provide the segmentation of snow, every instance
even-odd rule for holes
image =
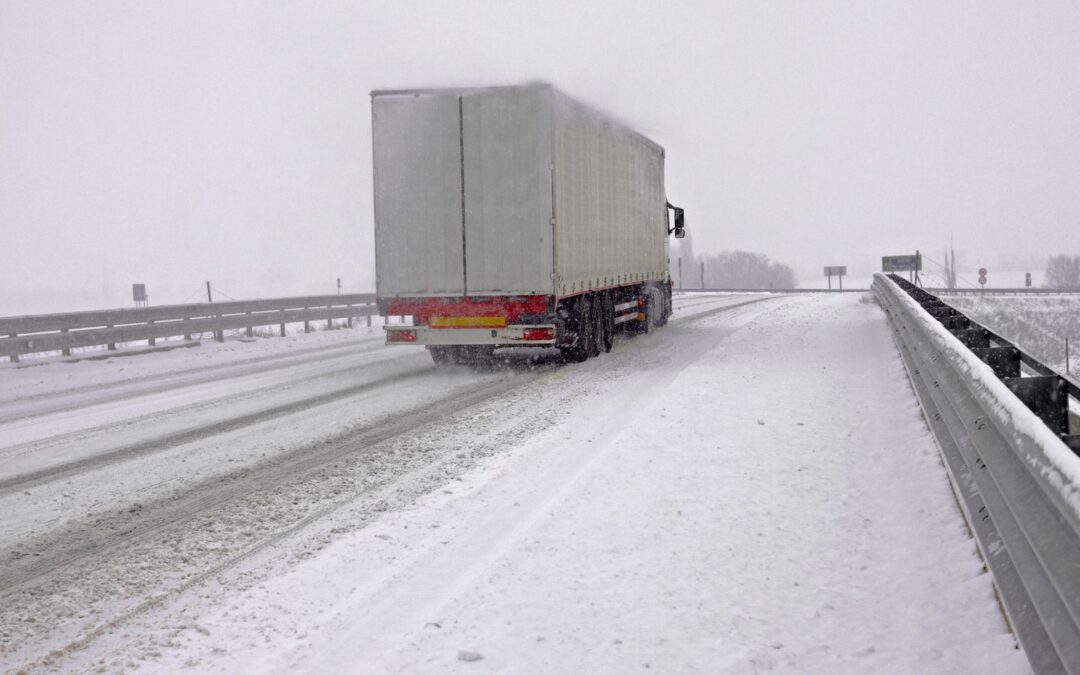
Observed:
[[[1072,294],[1030,295],[998,295],[988,292],[969,295],[942,295],[944,301],[1006,338],[1021,346],[1047,365],[1062,373],[1066,372],[1065,338],[1069,338],[1073,346],[1070,356],[1071,365],[1069,371],[1077,368],[1076,347],[1080,342],[1080,295]]]
[[[421,489],[408,474],[375,497],[361,493],[287,537],[171,597],[66,657],[73,668],[270,672],[515,671],[814,672],[1021,673],[1029,668],[1005,626],[991,583],[967,533],[881,312],[866,296],[850,295],[773,298],[675,323],[651,336],[619,341],[612,353],[578,366],[545,370],[523,379],[523,386],[434,423],[411,446],[417,451],[471,459]]]

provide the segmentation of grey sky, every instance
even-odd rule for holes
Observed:
[[[624,2],[120,3],[7,2],[0,9],[0,314],[126,305],[132,281],[146,282],[154,303],[183,301],[207,278],[233,298],[330,292],[338,275],[348,291],[373,287],[369,90],[376,88],[498,84],[543,79],[628,123],[667,147],[669,197],[686,208],[698,253],[734,248],[762,251],[813,278],[824,264],[847,264],[852,274],[871,272],[879,255],[922,248],[939,253],[951,233],[972,264],[994,264],[1001,253],[1080,253],[1080,5],[1073,3],[935,2],[631,3]]]

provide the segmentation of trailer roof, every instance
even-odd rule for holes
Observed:
[[[540,81],[517,85],[507,85],[476,87],[462,87],[372,90],[370,94],[371,98],[395,96],[438,95],[455,95],[459,96],[487,91],[508,89],[544,88],[552,90],[556,95],[572,106],[600,119],[607,123],[655,148],[662,156],[666,154],[663,146],[610,115],[584,103],[566,94],[549,83]]]

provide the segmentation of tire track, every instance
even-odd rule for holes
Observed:
[[[4,564],[0,574],[0,651],[10,653],[22,642],[71,617],[68,608],[88,606],[85,595],[128,598],[152,595],[135,605],[134,614],[154,604],[163,591],[174,595],[178,578],[184,588],[231,565],[345,503],[402,478],[401,465],[416,469],[432,466],[431,458],[423,451],[401,459],[393,448],[374,451],[380,444],[397,439],[408,446],[408,437],[433,423],[528,384],[553,368],[542,368],[539,372],[515,373],[467,391],[454,391],[432,404],[394,414],[329,440],[304,445],[254,467],[206,480],[177,496],[80,523],[49,534],[45,541],[25,542],[0,554]],[[30,624],[25,623],[26,613],[42,613],[42,603],[52,607]],[[354,464],[352,471],[339,470],[338,463]],[[221,546],[206,544],[218,532]],[[107,620],[92,631],[106,629],[115,620]],[[355,473],[364,475],[358,485]],[[180,570],[171,564],[178,559]]]
[[[4,424],[111,402],[115,402],[211,382],[285,369],[301,365],[318,363],[351,355],[368,353],[384,345],[380,342],[359,347],[363,343],[351,343],[344,345],[323,346],[225,363],[215,364],[160,374],[151,374],[104,384],[89,384],[57,392],[48,392],[1,401],[7,411],[0,414],[0,424]],[[91,401],[65,401],[91,392],[100,393]],[[52,399],[60,399],[50,403],[42,403],[38,408],[38,402],[46,402]],[[19,410],[20,407],[34,406],[29,410]],[[109,393],[110,389],[130,389]],[[310,354],[316,354],[311,358],[304,358]],[[138,386],[148,383],[144,388]]]
[[[434,365],[427,365],[409,371],[392,373],[381,379],[358,384],[204,425],[126,445],[101,453],[0,480],[0,498],[9,492],[27,489],[45,482],[67,478],[73,475],[119,462],[144,454],[165,450],[213,436],[238,430],[275,417],[290,415],[386,386],[409,381],[430,373],[434,370]]]
[[[440,432],[445,425],[484,429],[469,409],[502,396],[522,402],[530,396],[525,387],[543,378],[572,371],[549,364],[448,393],[431,403],[396,412],[332,438],[296,447],[253,466],[202,481],[173,495],[63,527],[0,552],[0,652],[40,666],[54,665],[53,656],[38,658],[57,645],[64,645],[55,654],[85,646],[93,639],[313,523],[346,503],[363,504],[361,511],[374,516],[419,487],[401,484],[411,472],[428,471],[432,476],[424,489],[433,489],[450,479],[438,467],[478,450],[444,446]],[[513,428],[546,423],[517,416],[504,417],[502,407],[480,406]],[[683,325],[770,298],[760,298],[677,319]],[[630,363],[641,356],[640,349],[629,349],[620,361]],[[587,389],[568,388],[564,397],[587,395]],[[501,447],[497,439],[489,441],[491,454]]]
[[[214,397],[171,404],[131,417],[111,420],[94,426],[76,428],[6,446],[0,446],[0,458],[46,447],[54,448],[59,445],[106,434],[116,429],[131,427],[133,423],[144,425],[188,414],[196,414],[209,408],[216,408],[226,404],[235,405],[239,402],[252,400],[264,395],[272,389],[290,388],[316,381],[338,378],[355,373],[364,373],[373,369],[391,365],[409,357],[405,354],[399,353],[375,362],[362,360],[363,354],[354,359],[352,355],[335,357],[343,362],[337,367],[329,369],[324,367],[314,372],[297,372],[295,377],[278,381],[257,379],[247,383],[246,390],[235,392],[226,391]]]

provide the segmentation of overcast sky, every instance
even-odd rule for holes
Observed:
[[[805,278],[820,276],[822,265],[847,265],[853,274],[872,272],[881,255],[922,248],[938,259],[950,235],[971,265],[995,265],[1003,254],[1080,253],[1080,4],[1069,2],[842,2],[452,2],[288,3],[56,2],[0,0],[0,315],[130,305],[130,283],[146,282],[153,304],[185,301],[207,280],[235,298],[332,292],[339,276],[347,292],[373,289],[369,90],[377,88],[503,84],[542,79],[619,118],[666,147],[668,197],[686,207],[697,253],[751,249],[792,265]]]

